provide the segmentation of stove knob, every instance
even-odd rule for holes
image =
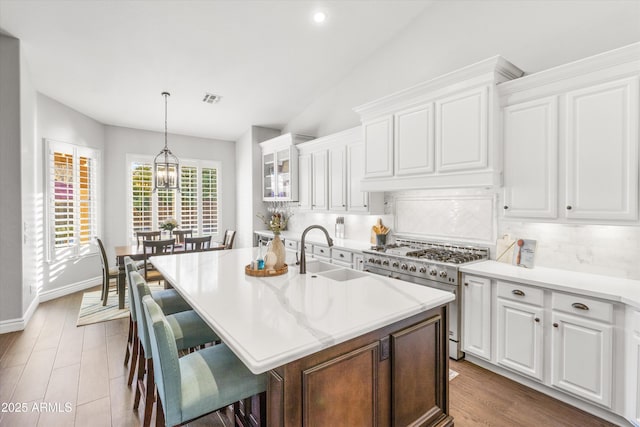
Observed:
[[[424,266],[420,268],[419,272],[424,274],[425,273],[427,272],[426,266],[425,268]]]
[[[447,276],[447,272],[445,271],[440,271],[439,276],[442,278],[446,278]]]
[[[381,260],[380,259],[376,259],[375,262],[376,264],[380,265],[381,264]]]
[[[401,265],[401,269],[403,270],[407,270],[408,269],[408,265],[404,263]]]
[[[375,259],[371,257],[372,258],[368,258],[368,262],[370,263],[374,263]]]
[[[382,263],[382,265],[388,266],[389,264],[389,260],[384,260]]]
[[[429,275],[434,276],[438,275],[437,274],[437,270],[434,268],[433,268],[429,270]]]
[[[394,261],[392,265],[392,267],[396,268],[399,267],[399,263],[398,261]]]
[[[416,270],[416,266],[414,265],[410,265],[409,267],[409,271],[411,272],[415,272]]]

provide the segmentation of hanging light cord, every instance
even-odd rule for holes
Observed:
[[[166,156],[166,151],[168,151],[168,139],[167,135],[168,131],[167,120],[167,97],[171,95],[167,92],[163,92],[162,95],[164,96],[165,100],[165,144],[164,148],[165,150],[165,154]]]

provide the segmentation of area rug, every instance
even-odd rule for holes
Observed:
[[[449,369],[449,381],[453,380],[453,379],[459,375],[459,373],[451,369]]]
[[[118,294],[112,290],[109,294],[106,305],[103,306],[100,298],[102,290],[86,292],[84,293],[77,320],[76,326],[81,326],[113,320],[129,316],[129,305],[128,290],[125,288],[125,305],[123,309],[118,309]],[[165,287],[156,285],[148,285],[152,291],[162,290]]]

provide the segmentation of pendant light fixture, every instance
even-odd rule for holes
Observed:
[[[168,148],[167,123],[167,99],[170,93],[166,92],[161,92],[165,99],[165,122],[164,143],[164,147],[156,157],[154,160],[155,182],[154,191],[159,189],[166,190],[179,190],[179,163],[178,159]]]

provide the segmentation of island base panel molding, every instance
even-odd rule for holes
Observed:
[[[267,425],[276,427],[344,425],[399,426],[453,426],[453,418],[449,415],[447,305],[411,317],[277,368],[270,371],[267,393]]]

